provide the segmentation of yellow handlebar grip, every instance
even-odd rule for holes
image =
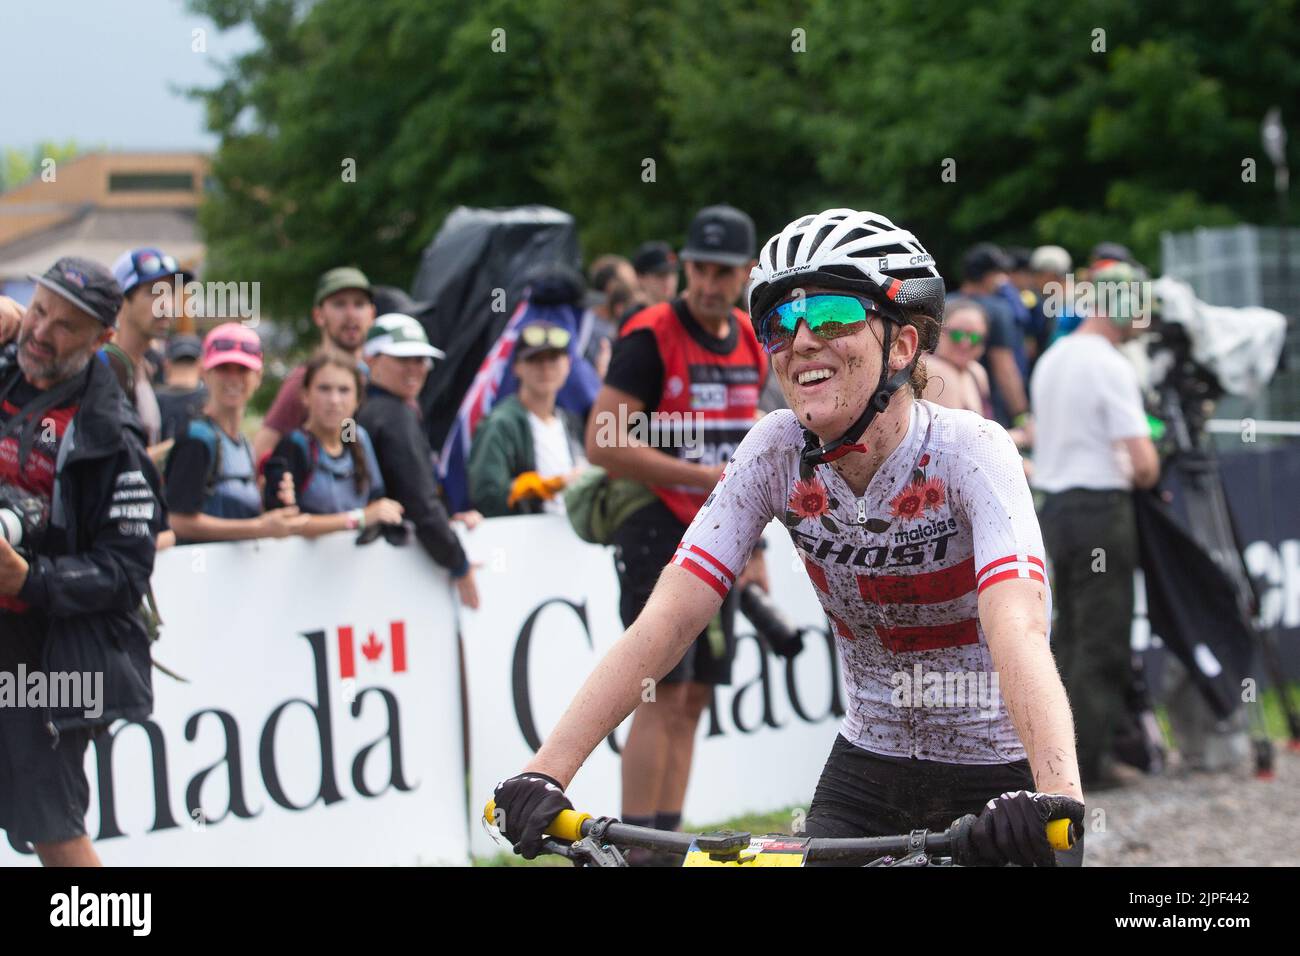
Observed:
[[[584,821],[592,819],[592,815],[588,813],[583,813],[573,810],[563,810],[554,818],[547,830],[547,834],[572,842],[582,839],[581,826]]]
[[[1049,842],[1055,850],[1069,850],[1073,845],[1071,830],[1071,821],[1067,818],[1062,818],[1049,821],[1046,826],[1046,834]]]
[[[592,815],[588,813],[583,813],[573,810],[562,810],[547,828],[547,834],[572,842],[582,839],[581,826],[585,820],[592,819]],[[489,823],[496,825],[496,806],[494,799],[488,801],[484,808],[483,817]]]

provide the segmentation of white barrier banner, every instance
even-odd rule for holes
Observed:
[[[88,749],[86,766],[92,794],[86,828],[107,865],[390,865],[467,862],[463,751],[454,608],[448,578],[418,547],[395,548],[380,540],[359,550],[348,533],[311,541],[299,539],[182,547],[159,554],[153,582],[165,629],[153,656],[190,683],[180,683],[154,670],[154,715],[142,724],[117,723]],[[36,862],[34,855],[20,856],[0,837],[0,866]]]
[[[464,538],[471,557],[484,563],[478,575],[482,610],[462,612],[461,625],[466,662],[470,717],[471,814],[479,815],[498,781],[518,772],[534,753],[601,656],[622,634],[612,550],[577,540],[563,516],[544,515],[489,520]],[[684,813],[689,822],[714,823],[743,813],[795,806],[807,808],[843,711],[843,690],[826,619],[787,534],[775,523],[767,528],[767,561],[772,597],[796,625],[816,630],[805,634],[805,650],[792,663],[763,652],[745,618],[736,619],[737,652],[730,686],[719,687],[701,719]],[[620,767],[617,749],[625,739],[630,719],[593,753],[568,790],[576,807],[599,816],[620,814]],[[471,825],[471,848],[476,855],[501,852],[480,825]]]

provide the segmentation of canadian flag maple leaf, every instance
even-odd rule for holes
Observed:
[[[368,661],[375,662],[381,655],[384,648],[384,644],[378,641],[374,632],[371,630],[367,642],[361,646],[361,651]]]
[[[375,631],[367,631],[367,640],[360,644],[359,650],[370,663],[378,663],[386,654],[389,658],[393,673],[402,673],[407,671],[405,625],[403,621],[390,621],[389,626],[389,641],[385,643],[379,640]],[[340,677],[344,679],[356,678],[356,646],[353,627],[345,625],[337,628]]]

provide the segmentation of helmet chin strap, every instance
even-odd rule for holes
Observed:
[[[895,392],[909,381],[919,353],[909,364],[890,376],[888,363],[891,323],[886,322],[882,346],[882,367],[877,388],[861,414],[841,437],[819,448],[817,436],[805,428],[805,447],[800,458],[807,467],[833,462],[851,452],[869,452],[868,446],[857,443],[878,414],[887,408]]]

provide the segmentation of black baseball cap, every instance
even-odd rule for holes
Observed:
[[[1012,261],[997,245],[990,243],[979,243],[968,250],[962,259],[962,274],[966,280],[978,281],[990,273],[1011,271],[1013,265]]]
[[[669,243],[661,241],[649,241],[639,246],[631,261],[634,269],[640,275],[674,273],[678,267],[678,256]]]
[[[121,288],[112,274],[106,267],[94,261],[73,256],[59,258],[43,275],[28,274],[28,278],[63,298],[107,327],[113,329],[124,298]]]
[[[167,361],[190,360],[198,360],[202,354],[202,342],[197,336],[185,334],[179,334],[172,337],[167,343],[165,351],[165,357]]]
[[[1011,264],[1011,271],[1023,271],[1029,269],[1032,252],[1029,248],[1018,246],[1007,246],[1004,251]]]
[[[686,246],[681,252],[681,258],[688,261],[711,262],[732,266],[744,266],[755,258],[756,250],[755,228],[752,220],[747,214],[729,205],[715,205],[699,210],[689,228]]]

